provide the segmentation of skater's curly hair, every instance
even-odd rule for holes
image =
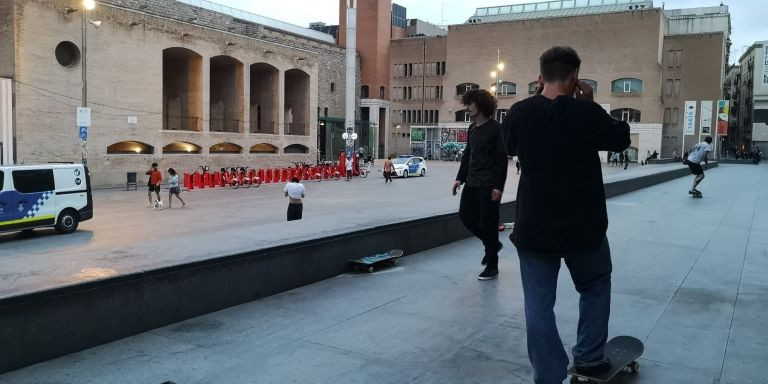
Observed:
[[[462,104],[469,107],[473,102],[480,112],[487,117],[493,117],[497,108],[497,101],[489,91],[482,89],[473,89],[466,92],[462,97]]]

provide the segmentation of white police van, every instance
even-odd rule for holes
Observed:
[[[80,164],[70,164],[62,165],[15,166],[0,166],[0,232],[26,230],[42,227],[54,227],[60,233],[73,233],[81,221],[93,218],[93,205],[88,168]]]

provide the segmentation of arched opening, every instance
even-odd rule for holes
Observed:
[[[309,131],[310,111],[309,112],[310,76],[305,72],[298,69],[292,69],[285,72],[285,122],[286,134],[291,135],[308,135]]]
[[[242,147],[236,144],[227,142],[222,142],[224,143],[219,143],[214,145],[209,148],[209,153],[214,154],[238,154],[242,153]]]
[[[210,59],[210,131],[221,132],[242,133],[243,109],[243,63],[229,56],[215,56]]]
[[[163,130],[172,130],[199,131],[201,127],[203,93],[202,78],[202,56],[191,50],[184,48],[174,47],[163,50]]]
[[[300,144],[293,144],[284,148],[284,153],[287,154],[307,154],[309,151],[308,147],[305,146]]]
[[[479,85],[474,83],[463,83],[456,86],[456,95],[458,96],[462,96],[468,91],[474,89],[479,89]]]
[[[381,86],[379,89],[379,99],[385,99],[386,94],[386,90],[384,86]]]
[[[367,85],[362,85],[360,89],[361,90],[360,94],[361,93],[360,97],[363,98],[369,98],[369,86]]]
[[[144,143],[136,141],[123,141],[121,142],[115,143],[107,147],[107,154],[154,154],[154,147]]]
[[[620,109],[615,109],[611,111],[610,115],[615,119],[627,122],[637,122],[637,123],[641,122],[641,111],[631,108],[618,108]]]
[[[275,146],[270,144],[264,143],[254,144],[250,149],[250,153],[255,154],[277,154],[279,149]]]
[[[619,95],[640,95],[643,91],[643,81],[639,79],[633,78],[623,78],[612,81],[612,93]]]
[[[270,64],[264,63],[257,63],[250,66],[250,133],[278,134],[279,96],[279,70]]]
[[[201,147],[195,144],[186,142],[178,141],[179,142],[174,142],[163,147],[163,154],[200,154],[202,149]]]

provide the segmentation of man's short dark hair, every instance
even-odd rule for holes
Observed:
[[[158,164],[157,163],[153,163],[152,162],[151,167],[155,168],[153,167],[158,167]]]
[[[545,82],[559,82],[566,81],[570,75],[577,71],[580,66],[581,61],[576,51],[569,47],[565,46],[554,46],[543,53],[540,58],[540,72]]]
[[[291,180],[291,182],[295,183],[299,183],[300,180],[296,177],[293,177]]]
[[[713,143],[712,142],[712,140],[711,136],[707,136],[706,138],[705,136],[705,141],[709,144]]]
[[[477,89],[473,89],[466,92],[462,97],[462,105],[468,106],[474,103],[480,112],[487,117],[492,118],[497,108],[497,102],[491,93],[486,90]]]

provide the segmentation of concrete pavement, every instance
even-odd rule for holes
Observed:
[[[33,239],[23,239],[16,233],[0,235],[0,298],[168,266],[175,265],[305,240],[322,238],[355,230],[457,211],[459,198],[451,196],[450,187],[458,168],[457,162],[430,161],[428,175],[423,178],[395,179],[393,183],[385,185],[379,171],[367,179],[357,178],[350,182],[338,181],[308,182],[303,221],[287,223],[285,216],[287,201],[282,192],[284,184],[268,184],[256,189],[230,189],[198,190],[181,194],[189,205],[180,209],[177,201],[174,208],[158,212],[147,208],[146,188],[135,191],[95,191],[95,219],[84,222],[75,234],[58,236],[53,230],[36,230]],[[643,175],[681,166],[677,165],[633,166],[628,171],[605,166],[606,181]],[[514,200],[518,177],[511,165],[504,201]],[[167,199],[167,190],[163,190],[163,200]]]
[[[480,243],[469,239],[405,257],[399,266],[373,274],[347,274],[271,297],[176,324],[0,376],[0,383],[161,383],[168,380],[177,383],[531,383],[531,375],[527,355],[518,264],[513,247],[506,240],[500,266],[502,273],[498,281],[478,282]],[[768,185],[768,166],[723,165],[709,172],[701,187],[704,199],[688,198],[689,178],[683,178],[608,200],[611,242],[614,265],[611,335],[631,334],[647,343],[638,377],[621,377],[616,383],[763,383],[762,356],[768,345],[768,274],[768,201],[764,198]],[[561,273],[556,311],[564,343],[570,348],[575,338],[577,299],[568,273]]]

